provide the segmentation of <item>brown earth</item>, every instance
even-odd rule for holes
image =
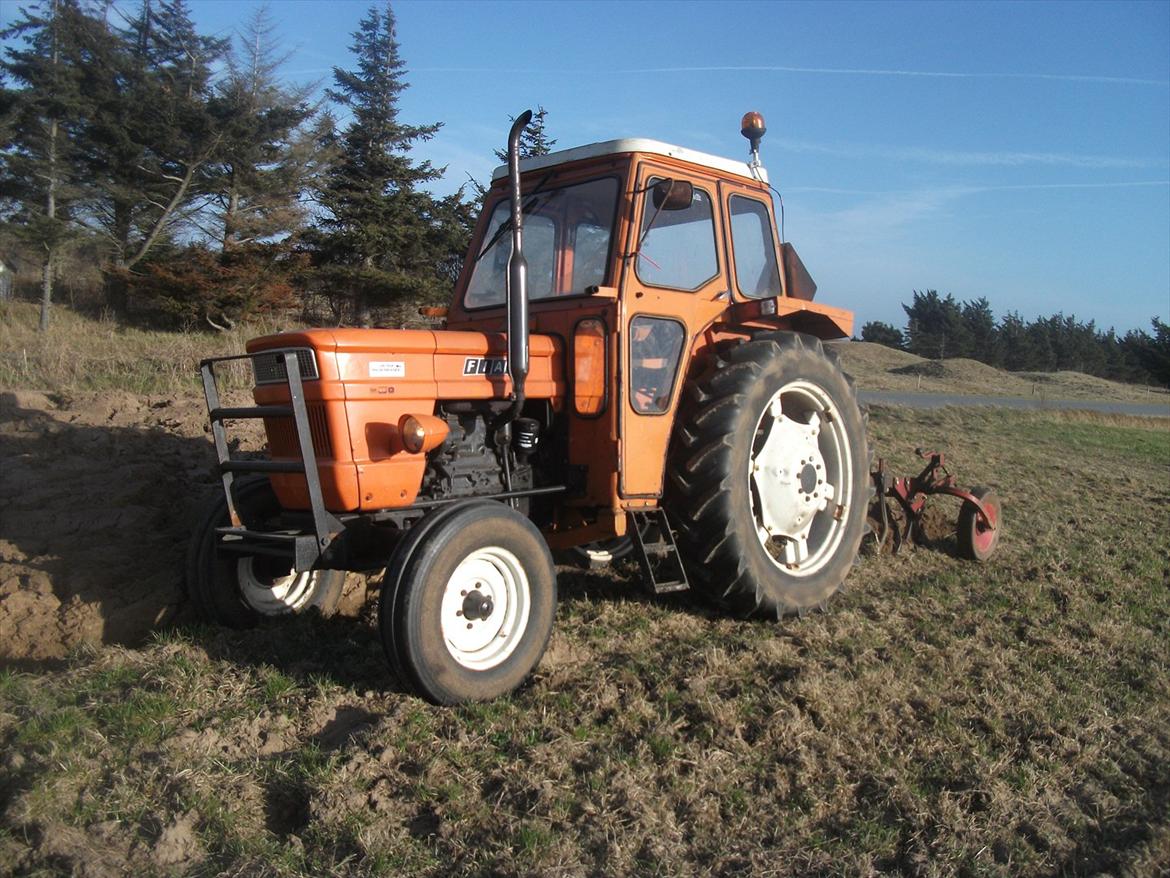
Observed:
[[[203,505],[218,492],[205,405],[199,395],[139,396],[123,392],[56,394],[32,391],[0,392],[0,658],[58,659],[79,643],[138,643],[159,626],[183,620],[182,571],[188,538]],[[234,430],[244,451],[261,447],[260,427]]]

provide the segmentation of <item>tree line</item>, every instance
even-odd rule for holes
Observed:
[[[326,304],[336,321],[370,325],[377,309],[397,302],[437,300],[448,295],[464,257],[483,188],[436,198],[426,188],[445,171],[415,157],[415,148],[439,134],[442,123],[410,125],[399,116],[399,98],[408,85],[390,3],[370,6],[353,34],[351,65],[333,68],[332,84],[319,99],[314,86],[291,86],[280,77],[285,59],[269,11],[262,9],[246,22],[234,42],[198,32],[184,0],[140,0],[129,14],[102,0],[45,0],[22,9],[18,21],[2,34],[11,43],[0,62],[0,216],[7,224],[0,238],[0,256],[36,266],[40,280],[41,326],[47,329],[55,285],[86,264],[98,265],[95,285],[101,306],[119,317],[184,327],[225,327],[240,319],[301,306],[307,294]],[[527,152],[548,151],[541,113],[537,132],[527,135]]]
[[[1049,371],[1070,370],[1119,381],[1170,386],[1170,325],[1154,316],[1151,333],[1136,329],[1119,336],[1113,328],[1102,330],[1093,321],[1081,322],[1075,316],[1059,314],[1027,321],[1013,310],[997,321],[986,297],[960,303],[951,295],[942,296],[936,290],[914,291],[912,303],[902,305],[908,320],[903,330],[881,321],[866,322],[860,338],[932,359],[966,357],[1009,371]]]

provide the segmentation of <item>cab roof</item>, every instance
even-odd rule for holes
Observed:
[[[651,139],[639,138],[625,138],[590,144],[550,153],[546,155],[521,159],[520,164],[521,173],[576,161],[610,155],[630,153],[644,153],[666,156],[747,179],[768,182],[767,171],[761,167],[754,173],[748,163],[701,152]],[[507,176],[507,164],[495,168],[492,177],[493,181]]]

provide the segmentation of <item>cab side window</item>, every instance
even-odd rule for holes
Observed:
[[[684,325],[672,319],[639,315],[630,322],[630,401],[634,410],[640,414],[660,414],[668,410],[673,390],[684,339]]]
[[[754,199],[734,195],[729,198],[731,231],[737,288],[740,294],[749,297],[761,298],[778,296],[782,293],[777,263],[775,245],[769,213],[765,204]]]
[[[636,270],[639,280],[648,285],[688,291],[697,290],[718,273],[712,200],[709,194],[698,187],[694,187],[691,206],[680,210],[656,209],[652,197],[653,185],[662,178],[656,177],[649,180],[644,198]]]

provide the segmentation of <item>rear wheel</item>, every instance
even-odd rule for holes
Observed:
[[[960,509],[957,525],[958,550],[963,557],[981,562],[987,561],[994,553],[997,547],[1002,523],[1002,510],[998,496],[990,488],[979,486],[971,489],[971,494],[979,500],[987,514],[989,524],[981,520],[977,506],[969,501],[964,501]]]
[[[871,493],[864,423],[851,384],[832,357],[814,337],[776,331],[728,349],[691,387],[688,409],[681,416],[670,458],[670,512],[679,526],[678,541],[696,589],[740,612],[779,616],[820,604],[837,591],[852,568],[865,527],[866,511]]]
[[[261,618],[284,616],[314,607],[327,615],[336,609],[345,580],[345,572],[336,570],[294,571],[288,562],[261,556],[241,556],[218,551],[216,528],[230,525],[226,498],[222,494],[207,506],[189,546],[186,573],[187,594],[201,618],[209,622],[236,628],[253,627]],[[265,528],[280,511],[279,503],[266,477],[236,479],[234,493],[238,512],[249,527]]]
[[[384,591],[380,608],[380,625],[384,648],[401,675],[417,692],[435,703],[448,704],[491,699],[516,689],[536,667],[547,645],[555,616],[556,584],[552,558],[541,534],[529,520],[510,508],[495,502],[473,504],[444,513],[429,526],[407,549],[407,557],[397,559],[387,577],[392,586]]]

